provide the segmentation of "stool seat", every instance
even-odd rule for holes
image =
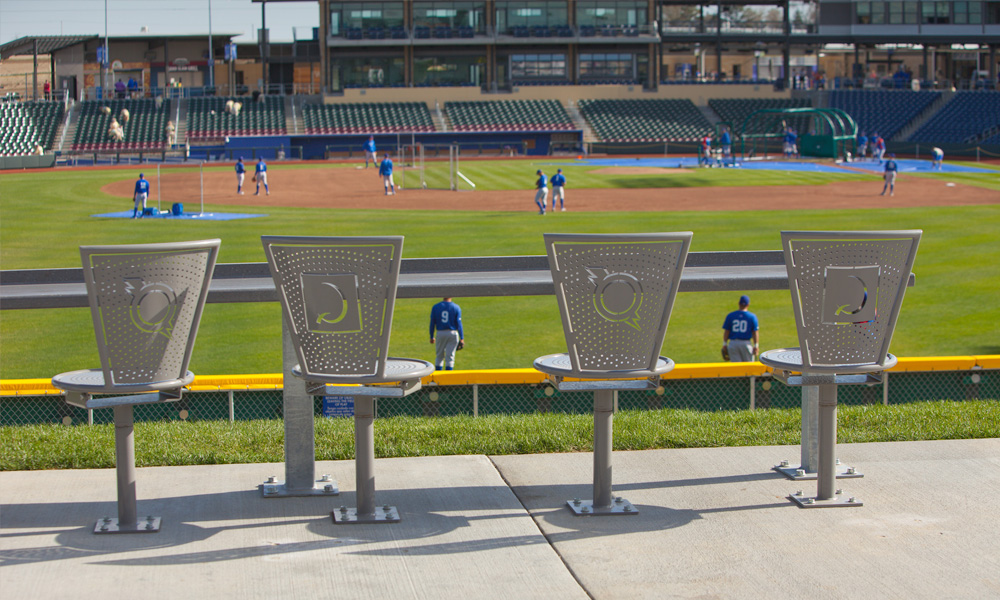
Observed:
[[[897,357],[887,352],[884,364],[870,363],[866,364],[818,365],[810,365],[807,373],[824,374],[835,374],[842,375],[871,373],[888,369],[896,365],[898,361]],[[764,352],[760,356],[760,362],[765,365],[777,369],[803,373],[803,362],[800,348],[783,348]]]
[[[612,370],[596,372],[581,372],[573,370],[568,353],[558,353],[540,357],[534,360],[534,367],[541,372],[562,377],[570,377],[584,379],[597,379],[601,380],[616,379],[639,379],[659,376],[673,370],[675,363],[670,359],[662,356],[658,358],[654,369],[620,370]]]
[[[372,384],[391,383],[422,378],[433,373],[435,369],[434,365],[426,361],[416,359],[388,357],[386,361],[383,375],[366,375],[314,374],[304,375],[301,370],[300,365],[296,365],[291,372],[297,377],[320,383],[341,384]]]
[[[178,389],[191,384],[195,377],[192,372],[186,371],[185,377],[158,382],[135,384],[105,383],[103,369],[85,369],[58,374],[51,379],[54,387],[64,390],[85,393],[110,393],[114,394],[152,392]]]

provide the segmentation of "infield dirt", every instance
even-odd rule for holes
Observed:
[[[629,211],[729,211],[752,210],[852,209],[1000,204],[1000,193],[994,190],[928,178],[901,175],[897,181],[895,196],[880,196],[882,179],[809,186],[681,187],[649,189],[577,189],[566,187],[566,210],[584,212]],[[237,195],[235,177],[232,173],[204,172],[204,200],[206,204],[222,205],[373,209],[538,212],[533,202],[535,190],[454,192],[445,190],[404,189],[391,196],[384,196],[381,179],[374,169],[335,168],[285,169],[277,162],[268,169],[270,195],[254,195],[254,184],[248,175],[244,184],[245,195]],[[164,193],[163,202],[184,202],[187,206],[200,200],[199,175],[189,171],[185,174],[171,173],[169,198]],[[134,179],[124,179],[102,187],[103,192],[127,199],[130,208]],[[157,198],[156,181],[152,180],[150,198]]]

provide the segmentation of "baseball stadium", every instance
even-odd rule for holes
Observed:
[[[545,355],[576,351],[551,239],[586,234],[641,239],[666,232],[688,232],[656,357],[669,357],[671,368],[614,393],[615,452],[709,451],[802,445],[805,469],[807,388],[839,387],[769,363],[764,351],[805,347],[802,303],[783,236],[789,232],[921,233],[894,310],[879,287],[878,319],[891,318],[878,369],[833,391],[833,443],[848,447],[900,442],[987,441],[984,471],[996,475],[1000,426],[1000,74],[1000,1],[456,0],[245,0],[264,20],[292,3],[316,6],[319,26],[295,28],[295,40],[236,43],[236,31],[189,34],[26,36],[0,46],[0,472],[123,472],[114,431],[122,428],[116,396],[136,389],[100,388],[110,400],[59,385],[59,376],[104,363],[109,339],[88,254],[216,239],[181,374],[195,374],[171,395],[134,404],[135,456],[141,482],[151,467],[244,466],[291,461],[290,441],[305,419],[312,460],[347,465],[340,478],[346,490],[362,461],[357,420],[371,400],[338,385],[303,387],[305,355],[288,305],[297,292],[283,290],[268,238],[303,245],[402,238],[387,303],[382,363],[404,356],[431,364],[431,370],[374,403],[374,451],[380,467],[421,457],[580,455],[584,482],[593,451],[597,497],[598,394],[574,369],[566,380],[538,366]],[[460,305],[465,340],[442,371],[427,316],[443,296]],[[729,361],[722,323],[743,295],[761,326],[751,362]],[[995,571],[962,585],[937,584],[941,596],[987,597],[1000,585]],[[613,599],[616,588],[573,574],[587,596]],[[904,597],[930,593],[913,574],[892,576]],[[401,592],[394,575],[385,593],[425,596],[432,584]],[[538,511],[532,514],[551,544],[559,535]],[[636,578],[626,597],[658,597]],[[557,172],[565,178],[560,209],[550,182]],[[745,597],[746,589],[708,586],[723,596]],[[131,322],[147,334],[152,326],[137,308]],[[201,561],[195,554],[169,557],[177,566]],[[101,484],[101,502],[112,508],[115,494]],[[31,505],[3,499],[7,514]],[[789,588],[763,586],[758,593],[792,593]],[[998,532],[977,518],[982,537]],[[733,474],[718,484],[747,483]]]

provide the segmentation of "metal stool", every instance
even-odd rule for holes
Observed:
[[[84,274],[102,368],[62,373],[51,378],[53,386],[66,391],[66,403],[86,409],[114,408],[118,519],[105,517],[97,522],[93,533],[147,533],[159,531],[162,518],[151,515],[139,521],[137,517],[133,405],[178,401],[185,387],[194,380],[194,374],[187,370],[220,244],[220,239],[193,242],[108,246],[86,246],[80,248]],[[94,398],[94,394],[115,396]]]
[[[888,350],[922,232],[910,231],[834,232],[781,232],[800,347],[763,352],[759,360],[774,370],[774,377],[790,386],[818,386],[818,443],[817,496],[808,498],[799,491],[789,497],[801,507],[861,506],[862,502],[852,496],[845,496],[836,488],[837,468],[836,460],[837,390],[839,385],[881,383],[883,372],[896,364],[897,360]]]
[[[569,353],[542,356],[534,361],[535,368],[550,376],[559,391],[594,391],[594,479],[592,500],[572,499],[566,504],[578,516],[601,515],[635,515],[638,511],[629,501],[612,495],[612,473],[611,460],[615,390],[656,389],[660,384],[660,376],[674,368],[673,360],[659,356],[692,236],[690,232],[678,233],[616,235],[584,234],[545,234],[544,238]]]
[[[296,490],[272,479],[260,486],[265,497],[340,493],[335,482],[326,477],[313,487],[314,455],[312,396],[332,394],[355,397],[355,431],[357,508],[342,507],[332,513],[335,523],[395,522],[400,520],[395,506],[374,506],[374,422],[376,398],[401,398],[421,389],[421,378],[432,373],[435,366],[424,360],[388,358],[389,339],[402,251],[403,237],[291,237],[263,236],[262,241],[272,275],[281,300],[285,329],[298,361],[290,373],[304,382],[303,397],[311,399],[290,418],[286,411],[286,473],[306,483]],[[299,440],[293,447],[288,441]]]

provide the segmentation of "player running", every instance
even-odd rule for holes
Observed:
[[[552,196],[552,211],[554,212],[556,208],[556,198],[559,197],[560,207],[561,211],[565,211],[564,202],[564,191],[566,180],[565,176],[562,173],[562,169],[558,169],[556,174],[550,179],[553,187]]]
[[[256,165],[254,178],[256,183],[256,190],[255,195],[259,195],[259,190],[262,182],[264,186],[266,195],[269,195],[269,189],[267,181],[267,166],[263,158],[261,157]]]
[[[393,178],[393,163],[388,152],[386,152],[384,158],[379,167],[379,173],[382,177],[385,191],[385,195],[394,195],[395,189]]]
[[[539,215],[545,215],[546,204],[548,191],[547,184],[548,182],[547,177],[541,170],[537,170],[535,174],[539,176],[536,182],[536,189],[535,202],[539,209]]]
[[[243,195],[242,186],[244,181],[245,173],[245,166],[243,162],[243,157],[239,157],[238,161],[235,166],[235,171],[237,179],[238,184],[237,193],[239,195]]]
[[[885,195],[886,189],[888,188],[890,192],[890,196],[894,196],[894,185],[897,173],[897,165],[894,159],[895,158],[895,154],[890,153],[884,167],[884,177],[885,181],[881,195]]]
[[[144,179],[144,174],[140,172],[139,179],[135,182],[134,195],[134,207],[132,219],[142,218],[145,212],[147,199],[149,191],[149,182]]]

